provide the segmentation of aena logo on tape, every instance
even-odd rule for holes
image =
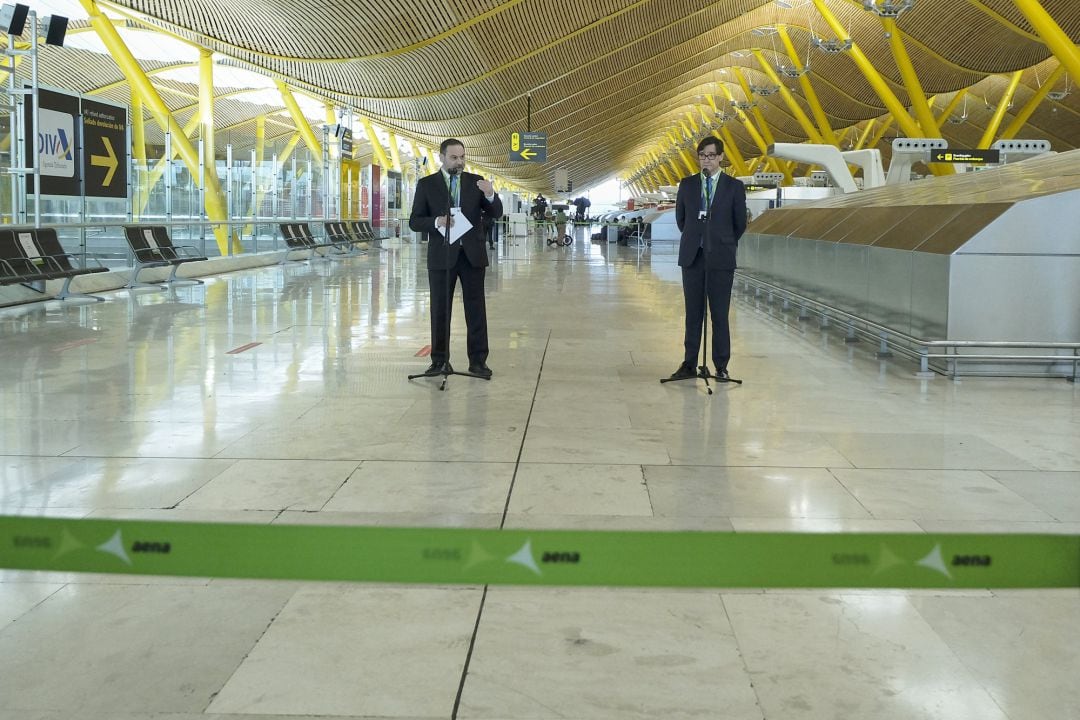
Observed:
[[[38,151],[42,175],[72,178],[75,174],[75,164],[71,148],[74,137],[74,119],[70,114],[42,108],[39,113]]]

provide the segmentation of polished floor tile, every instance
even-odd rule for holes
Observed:
[[[284,605],[292,590],[282,586],[195,587],[68,585],[0,631],[0,703],[7,709],[44,709],[86,712],[202,712],[222,687]]]
[[[644,471],[645,481],[655,514],[662,516],[697,516],[791,518],[832,518],[867,519],[871,517],[865,507],[826,470],[801,468],[722,468],[698,466],[645,466]]]
[[[512,463],[383,461],[364,461],[336,491],[323,508],[326,512],[486,514],[501,514],[509,492],[514,469]]]
[[[1056,594],[1022,591],[1014,595],[977,599],[936,596],[915,596],[910,601],[922,617],[948,645],[1011,720],[1032,720],[1080,717],[1080,686],[1076,681],[1080,660],[1080,591],[1072,590]]]
[[[184,509],[223,510],[305,510],[316,511],[322,509],[338,489],[342,486],[357,467],[357,463],[347,461],[291,460],[239,460],[198,490],[183,500],[179,506]]]
[[[832,720],[836,718],[877,718],[885,720],[1004,720],[1008,718],[985,687],[903,595],[768,594],[764,595],[725,595],[723,601],[765,717],[787,720]],[[957,602],[974,602],[969,597]]]
[[[636,465],[581,465],[522,463],[518,469],[509,508],[511,514],[650,516],[653,512],[641,467]]]
[[[834,533],[1080,533],[1080,390],[1066,382],[1025,379],[919,379],[909,359],[878,360],[872,343],[845,344],[841,330],[798,321],[737,288],[732,305],[733,373],[746,384],[660,383],[681,360],[683,303],[673,243],[655,243],[647,252],[584,240],[559,250],[519,237],[501,244],[487,273],[491,379],[405,380],[428,366],[429,306],[423,245],[392,241],[388,251],[342,262],[242,270],[172,293],[111,293],[108,302],[82,307],[50,303],[0,309],[0,511],[25,516],[376,527]],[[449,719],[460,687],[459,718],[751,718],[755,720],[881,718],[1071,719],[1077,596],[1053,591],[759,590],[490,588],[481,613],[481,588],[324,584],[0,570],[0,720],[294,720],[299,717]],[[465,323],[457,301],[451,343],[453,362],[465,369]]]
[[[350,715],[381,717],[446,717],[450,715],[480,603],[480,589],[445,590],[412,588],[372,589],[325,586],[300,590],[288,603],[207,708],[208,713]]]
[[[955,434],[846,433],[827,435],[828,441],[858,468],[870,468],[1024,470],[1034,470],[1033,466],[987,441],[973,435]]]
[[[471,719],[562,718],[713,718],[719,715],[736,720],[759,720],[762,715],[717,593],[648,592],[589,590],[516,590],[496,588],[489,590],[458,717]]]
[[[955,470],[866,470],[836,469],[831,472],[877,519],[1053,521],[1051,516],[983,472]]]

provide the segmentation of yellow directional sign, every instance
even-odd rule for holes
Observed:
[[[82,135],[84,167],[83,172],[85,195],[92,197],[126,198],[128,193],[128,181],[129,151],[127,135],[128,108],[83,98],[82,103]]]
[[[109,137],[102,136],[101,139],[104,145],[106,153],[104,156],[91,154],[91,164],[95,166],[108,168],[102,183],[103,187],[109,187],[111,183],[119,163]]]
[[[546,162],[547,144],[547,133],[543,132],[513,132],[511,136],[509,160],[513,162]]]
[[[956,163],[968,163],[979,164],[1000,162],[1000,151],[993,149],[980,149],[966,150],[943,149],[931,151],[931,161],[935,162]]]

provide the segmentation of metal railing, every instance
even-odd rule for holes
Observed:
[[[822,326],[827,327],[832,319],[836,319],[847,328],[847,340],[856,341],[859,336],[871,338],[879,343],[878,357],[890,357],[894,351],[919,361],[919,377],[932,377],[937,371],[951,378],[965,376],[1042,377],[1063,377],[1073,383],[1080,381],[1080,343],[1033,341],[987,341],[931,340],[917,337],[851,313],[737,270],[737,275],[745,292],[753,288],[756,296],[766,293],[771,303],[777,295],[782,299],[784,310],[794,303],[800,307],[799,320],[808,317],[808,313],[814,313],[822,317]],[[1071,365],[1071,372],[1023,373],[1011,372],[961,372],[961,364],[983,365],[1003,362],[1025,364]],[[990,354],[963,352],[975,348],[997,350],[1038,349],[1054,351],[1071,351],[1073,355],[1053,354]],[[945,371],[934,370],[931,365],[932,360],[944,361]]]

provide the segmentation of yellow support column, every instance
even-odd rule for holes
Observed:
[[[730,160],[734,169],[738,176],[745,176],[751,174],[748,170],[745,160],[739,150],[729,129],[725,127],[721,127],[719,133],[724,143],[725,153]]]
[[[283,149],[277,160],[279,166],[283,166],[288,160],[302,139],[301,132],[295,132]]]
[[[992,118],[977,147],[984,149],[989,148],[993,142],[996,134],[1002,122],[1022,77],[1022,71],[1018,70],[1013,73],[1009,84],[1003,96],[999,101],[997,108]]]
[[[933,138],[940,136],[940,128],[931,110],[913,64],[907,51],[894,17],[880,17],[881,22],[889,42],[893,57],[895,61],[924,137]]]
[[[859,47],[853,42],[848,52],[862,73],[865,78],[904,132],[911,138],[925,137],[920,128]],[[825,0],[812,0],[821,15],[829,25],[838,39],[848,39],[848,32],[836,18],[826,5]]]
[[[396,135],[392,132],[388,130],[388,142],[390,147],[391,157],[394,165],[394,169],[398,172],[402,172],[402,167],[400,157],[400,151]]]
[[[1001,139],[1013,139],[1028,121],[1034,112],[1065,73],[1065,65],[1059,65],[1051,74],[1039,89],[1017,115],[1001,135]]]
[[[1066,68],[1073,78],[1080,78],[1080,50],[1065,31],[1050,16],[1037,0],[1013,0],[1013,3],[1029,22],[1036,31],[1048,48]]]
[[[145,208],[147,195],[149,191],[148,182],[148,176],[149,170],[146,151],[144,111],[141,96],[136,93],[131,93],[132,105],[132,156],[135,160],[139,176],[139,193],[141,206],[138,212],[134,214],[135,221],[140,218],[142,209]]]
[[[886,133],[893,125],[895,121],[894,117],[890,116],[882,125],[880,129],[876,132],[871,140],[866,147],[873,149],[880,143]]]
[[[143,194],[137,212],[132,213],[138,218],[143,214],[148,203],[150,194],[162,178],[169,163],[179,155],[178,146],[174,139],[172,147],[172,157],[162,157],[155,165],[154,169],[149,173],[146,190]],[[196,112],[192,116],[182,130],[186,139],[190,138],[201,122],[200,114]]]
[[[88,15],[92,25],[116,64],[127,79],[133,92],[141,95],[144,103],[162,129],[171,133],[180,156],[193,176],[198,176],[198,153],[178,124],[109,19],[102,14],[95,0],[79,0]],[[206,178],[205,197],[207,215],[212,222],[226,223],[230,220],[221,188],[212,174]],[[225,224],[214,227],[214,232],[220,252],[224,255],[229,251],[229,230]]]
[[[216,164],[216,150],[215,143],[213,52],[206,49],[199,49],[199,100],[200,136],[203,142],[204,158],[204,172],[218,180]]]
[[[892,54],[902,78],[923,137],[933,138],[940,137],[941,130],[927,100],[919,78],[901,37],[895,18],[881,17],[881,22],[889,42]],[[955,173],[955,168],[951,164],[929,163],[929,167],[935,175],[947,175]]]
[[[782,97],[795,118],[811,142],[817,144],[825,144],[820,133],[803,110],[798,104],[791,93],[768,63],[761,51],[756,49],[752,51],[763,71],[778,88]],[[830,144],[836,145],[835,138]]]
[[[743,90],[747,102],[754,105],[751,111],[758,124],[760,133],[767,147],[775,144],[775,139],[760,108],[756,106],[756,102],[753,94],[741,68],[737,67],[733,70],[738,81]]]
[[[322,143],[316,136],[310,124],[300,108],[290,88],[283,81],[275,80],[283,102],[290,115],[296,129],[300,134],[313,157],[318,158],[317,162],[321,164],[322,152]]]
[[[785,25],[778,25],[777,30],[783,44],[794,67],[800,74],[798,79],[800,86],[813,114],[822,138],[827,143],[839,147],[839,141],[830,123],[810,80],[805,74],[806,70],[791,40]],[[780,86],[784,87],[782,82],[777,81]]]
[[[360,121],[365,130],[368,139],[373,149],[374,156],[378,164],[385,169],[390,169],[390,163],[373,127],[370,121],[365,117],[361,117]]]
[[[258,182],[259,168],[264,161],[265,145],[265,125],[266,117],[264,113],[256,118],[256,132],[255,165],[252,169],[252,197],[247,216],[253,218],[261,206],[262,198],[262,189]],[[250,225],[245,228],[245,232],[253,232],[254,227]]]
[[[861,150],[873,129],[877,121],[877,118],[872,118],[867,124],[860,135],[856,144],[855,145],[855,150]]]
[[[959,105],[966,95],[967,89],[965,88],[958,91],[943,111],[937,118],[938,126],[941,127],[948,119]]]
[[[762,154],[767,154],[768,144],[762,136],[757,130],[748,116],[741,108],[734,107],[736,113]],[[720,86],[728,98],[730,103],[734,103],[734,97],[730,90],[727,86]]]

